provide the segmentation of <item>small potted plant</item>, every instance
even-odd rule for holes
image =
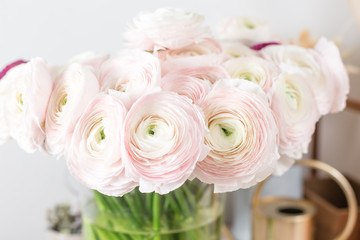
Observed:
[[[49,209],[47,213],[47,219],[49,223],[49,228],[47,232],[46,239],[49,240],[82,240],[81,231],[81,216],[80,212],[76,213],[72,213],[70,205],[66,203],[56,205],[54,209]]]

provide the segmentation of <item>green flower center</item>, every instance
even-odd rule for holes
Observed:
[[[244,125],[239,118],[233,117],[235,118],[229,118],[228,116],[224,117],[220,117],[209,122],[209,126],[210,134],[206,136],[205,141],[211,146],[213,150],[222,152],[225,151],[232,151],[232,149],[236,148],[245,142],[247,137],[247,133]]]
[[[67,102],[67,97],[64,97],[64,98],[61,103],[63,107],[64,106],[65,106]]]
[[[19,99],[20,104],[23,105],[23,101],[22,94],[20,94]]]
[[[223,127],[221,127],[221,129],[226,136],[230,136],[233,132],[232,132],[227,129]]]
[[[259,84],[260,81],[259,80],[257,76],[250,72],[240,72],[232,74],[232,77],[235,78],[245,79],[245,80]]]
[[[97,143],[99,143],[105,139],[106,137],[104,130],[104,127],[103,126],[98,129],[96,134],[95,135],[95,139]]]
[[[255,27],[256,26],[252,23],[248,21],[245,21],[244,24],[248,29],[254,29]]]
[[[106,136],[104,132],[104,128],[102,128],[102,130],[100,132],[101,140],[104,140]]]
[[[20,111],[23,112],[23,106],[24,102],[23,101],[23,97],[22,93],[21,93],[17,95],[16,102],[17,100],[17,105]]]
[[[156,125],[150,125],[147,131],[148,131],[148,134],[153,136],[154,134],[155,136],[155,130],[154,132]]]
[[[289,83],[286,83],[286,88],[285,93],[288,97],[290,101],[290,105],[293,109],[297,109],[299,106],[300,98],[299,93],[296,87]]]
[[[59,101],[57,106],[57,110],[58,112],[62,112],[64,107],[66,106],[67,102],[67,94],[66,94],[64,95],[63,95]]]

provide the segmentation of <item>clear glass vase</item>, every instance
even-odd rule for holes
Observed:
[[[83,231],[84,239],[89,240],[200,240],[220,240],[224,209],[225,199],[225,194],[214,194],[212,185],[205,184],[197,180],[188,181],[181,187],[165,195],[161,195],[154,193],[143,193],[139,192],[138,188],[127,194],[122,197],[113,197],[107,196],[95,191],[94,198],[87,203],[83,210]]]

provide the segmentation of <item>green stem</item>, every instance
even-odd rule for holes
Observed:
[[[174,191],[173,190],[176,199],[177,199],[179,205],[182,211],[186,218],[189,217],[191,217],[191,212],[188,207],[186,199],[185,199],[183,194],[182,189],[178,189]]]
[[[194,213],[195,210],[196,212],[196,201],[194,193],[190,190],[189,186],[185,183],[186,184],[183,184],[184,193],[185,197],[186,198],[192,213]]]
[[[155,233],[154,240],[161,240],[161,237],[159,233],[160,229],[160,214],[161,208],[160,210],[161,200],[160,196],[158,193],[154,193],[153,196],[153,229]]]
[[[153,215],[152,206],[153,197],[152,193],[146,193],[144,194],[146,199],[145,198],[145,203],[146,207],[149,217],[149,219],[152,219],[152,213]]]
[[[218,232],[222,222],[216,219],[215,222],[204,226],[199,224],[206,218],[211,217],[203,208],[209,207],[218,208],[216,203],[217,199],[212,198],[212,185],[199,184],[199,181],[186,182],[182,187],[164,196],[154,193],[140,193],[138,189],[120,198],[107,196],[95,191],[94,197],[99,210],[95,219],[88,221],[84,220],[84,231],[86,236],[93,240],[143,240],[147,239],[156,240],[168,240],[172,239],[181,240],[210,239],[216,235],[220,239]],[[176,230],[179,229],[177,233],[167,232],[167,230]]]
[[[201,185],[197,188],[196,195],[196,201],[201,201],[201,200],[206,192],[207,192],[208,189],[212,187],[208,184],[206,185]]]
[[[107,211],[108,209],[107,205],[104,202],[102,198],[101,194],[96,191],[93,191],[94,194],[94,198],[97,205],[101,212],[102,211]]]
[[[134,218],[138,224],[142,225],[143,221],[141,214],[141,211],[140,206],[136,206],[136,201],[133,199],[137,198],[131,195],[126,194],[122,197],[126,200],[125,201],[129,207],[132,214],[131,214]]]
[[[177,203],[175,198],[174,197],[173,195],[172,197],[172,193],[169,193],[166,197],[168,200],[169,198],[169,203],[172,209],[175,213],[177,215],[181,215],[182,213],[180,208]]]

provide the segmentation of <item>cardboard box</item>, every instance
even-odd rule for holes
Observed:
[[[340,187],[332,179],[326,178],[311,178],[304,181],[304,194],[307,199],[314,203],[317,209],[315,220],[315,240],[331,240],[342,231],[346,223],[348,214],[347,203],[345,196]],[[349,240],[360,240],[360,213],[359,211],[357,222],[351,236],[350,236]],[[360,204],[360,183],[354,181],[348,178],[348,179],[354,190],[358,203],[358,207]]]

